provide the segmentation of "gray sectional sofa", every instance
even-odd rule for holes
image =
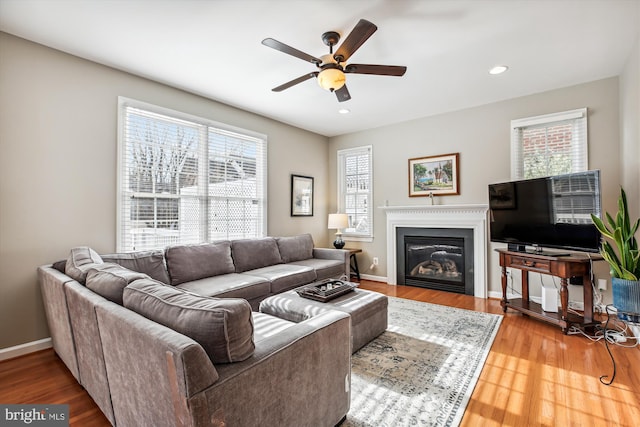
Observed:
[[[72,249],[68,260],[39,268],[38,275],[55,351],[114,426],[251,426],[255,425],[310,426],[335,425],[347,415],[350,399],[350,321],[348,315],[333,310],[297,323],[254,311],[264,298],[320,279],[349,275],[349,252],[342,250],[314,248],[311,235],[226,241],[200,245],[173,246],[161,251],[100,255],[86,247]]]

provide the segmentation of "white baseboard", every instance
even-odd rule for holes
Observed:
[[[379,282],[387,283],[387,277],[385,276],[377,276],[364,274],[360,274],[360,278],[363,279]]]
[[[0,349],[0,361],[11,359],[17,357],[34,352],[46,349],[52,347],[52,339],[50,338],[43,339],[15,346],[2,349]]]

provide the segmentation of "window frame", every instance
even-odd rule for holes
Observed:
[[[345,241],[350,241],[373,242],[374,219],[373,198],[373,145],[362,146],[337,150],[337,201],[338,213],[346,213],[346,160],[348,156],[355,156],[364,154],[368,155],[369,168],[368,177],[369,186],[367,193],[367,213],[366,217],[369,223],[369,228],[367,233],[350,232],[344,229],[342,236]]]
[[[571,155],[572,165],[571,170],[562,173],[582,172],[588,170],[588,112],[586,107],[578,109],[524,118],[511,121],[511,180],[520,180],[525,179],[526,173],[524,163],[522,133],[522,129],[541,127],[547,128],[564,123],[571,123],[573,127],[574,137],[571,144]]]
[[[211,135],[225,135],[234,136],[240,139],[255,140],[262,157],[256,156],[256,178],[259,182],[257,189],[258,208],[260,217],[257,226],[257,237],[267,236],[267,218],[268,140],[266,135],[221,123],[205,118],[125,97],[119,95],[117,117],[117,159],[116,235],[116,251],[121,252],[161,249],[167,245],[159,245],[153,248],[135,248],[125,247],[125,223],[134,221],[124,217],[126,213],[125,198],[134,192],[123,187],[128,183],[126,164],[127,144],[127,107],[156,115],[166,116],[171,121],[181,122],[198,129],[197,146],[198,158],[198,168],[205,167],[197,175],[198,188],[204,183],[206,188],[199,188],[197,193],[200,209],[198,232],[200,243],[220,240],[220,237],[214,237],[211,231],[213,220],[209,214],[211,202],[221,197],[211,193],[209,179],[211,173],[209,152],[215,144]],[[187,199],[192,196],[176,194],[148,193],[142,192],[138,196],[150,195],[155,199]],[[227,195],[227,200],[240,199],[232,195]],[[180,241],[180,235],[177,244],[196,243]],[[226,235],[229,236],[229,230],[225,230]]]

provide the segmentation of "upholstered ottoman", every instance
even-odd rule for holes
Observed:
[[[268,314],[297,323],[308,319],[328,310],[337,310],[349,314],[351,318],[351,348],[354,353],[387,329],[387,314],[388,298],[381,293],[357,289],[327,302],[321,302],[301,297],[293,290],[269,297],[262,301],[259,308],[260,312]]]

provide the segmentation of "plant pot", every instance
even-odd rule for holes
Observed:
[[[636,323],[640,323],[640,281],[627,280],[618,278],[612,278],[612,282],[613,304],[618,311],[618,318],[624,321]]]

